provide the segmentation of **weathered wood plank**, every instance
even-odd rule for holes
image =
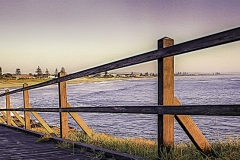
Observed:
[[[66,139],[68,139],[68,129],[69,131],[68,124],[68,113],[64,112],[60,112],[60,137]],[[65,108],[69,107],[67,105],[67,95],[66,86],[66,82],[60,82],[58,83],[59,93],[59,108]],[[66,75],[66,73],[64,72],[60,72],[58,75],[58,77],[61,77]]]
[[[92,136],[93,132],[87,125],[83,120],[78,114],[79,113],[73,112],[69,112],[69,113],[71,116],[81,128],[88,136]],[[70,104],[67,104],[69,108],[70,106],[71,108]]]
[[[163,95],[164,91],[163,87],[164,83],[163,81],[164,77],[163,72],[163,58],[159,58],[157,63],[158,67],[158,105],[164,106],[163,105],[163,98],[164,100]],[[157,122],[158,134],[157,132],[158,136],[158,155],[161,155],[161,150],[162,152],[161,148],[163,147],[164,143],[163,136],[164,138],[163,133],[163,129],[164,131],[163,124],[163,114],[158,114],[157,117]]]
[[[0,135],[1,139],[0,144],[3,147],[0,147],[0,159],[32,159],[36,160],[51,159],[69,159],[88,160],[92,159],[100,152],[104,154],[103,159],[111,159],[113,158],[119,160],[143,160],[142,157],[132,155],[111,150],[83,143],[77,142],[72,143],[72,141],[53,136],[50,141],[42,143],[36,143],[40,137],[44,136],[44,134],[39,133],[28,130],[22,128],[4,125],[5,124],[0,124],[0,131],[1,129]],[[60,148],[56,147],[56,144],[60,144],[62,143],[66,143],[74,146],[74,154],[72,149]],[[84,152],[81,152],[80,150],[84,149]]]
[[[2,114],[4,119],[1,119],[5,122],[4,118],[5,119],[7,119],[7,115],[6,112],[2,111],[1,112]],[[17,127],[16,123],[11,119],[11,124],[9,124]]]
[[[163,83],[163,105],[173,105],[174,93],[174,57],[172,56],[163,59],[163,74],[164,78]],[[173,147],[174,143],[174,116],[172,115],[165,115],[167,114],[163,115],[163,140],[164,146],[171,147]],[[159,41],[159,46],[157,47],[161,47],[164,48],[172,46],[174,44],[174,40],[169,38],[164,38],[163,41]]]
[[[32,112],[33,116],[38,120],[41,125],[42,123],[42,125],[47,131],[49,133],[52,135],[57,135],[49,126],[41,117],[37,112]],[[30,106],[29,104],[29,108],[32,108],[31,104]]]
[[[184,105],[186,106],[176,107],[166,107],[163,112],[167,114],[171,114],[186,115],[204,115],[227,116],[240,116],[240,109],[239,107],[240,105]],[[159,111],[162,112],[161,108]]]
[[[175,105],[171,106],[139,106],[119,106],[97,107],[82,107],[60,108],[16,108],[4,109],[0,108],[0,111],[28,111],[33,112],[31,111],[38,112],[82,112],[103,113],[122,113],[143,114],[162,114],[183,115],[199,115],[220,116],[240,116],[240,104],[237,104],[233,105],[183,105],[180,107]]]
[[[159,105],[163,104],[164,106],[167,105],[171,105],[173,104],[174,94],[174,58],[173,56],[171,57],[164,58],[158,60],[158,85],[160,90],[158,92],[158,103]],[[158,127],[162,127],[163,128],[158,131],[163,133],[158,133],[158,137],[159,151],[161,147],[162,146],[167,147],[169,150],[174,144],[174,116],[172,115],[158,115]],[[158,49],[160,49],[172,46],[174,44],[174,40],[167,37],[164,38],[159,40],[158,43]]]
[[[232,29],[200,38],[179,44],[175,45],[171,47],[164,48],[160,50],[156,50],[145,53],[135,56],[127,58],[106,64],[95,67],[74,73],[45,82],[29,86],[25,88],[22,88],[11,91],[7,94],[11,94],[19,92],[26,90],[43,87],[49,85],[65,81],[81,77],[106,71],[112,70],[129,66],[146,62],[155,60],[166,57],[183,54],[189,52],[207,48],[224,44],[233,42],[238,41],[240,40],[240,27],[239,27]],[[4,93],[0,95],[0,97],[7,95]]]
[[[31,129],[30,118],[30,112],[25,111],[24,114],[25,124],[25,128],[30,130]],[[26,91],[23,91],[23,98],[24,104],[24,108],[29,108],[30,104],[29,106],[29,97],[28,90],[24,90]],[[23,86],[23,88],[28,87],[28,84],[24,83]]]
[[[40,112],[86,112],[111,113],[135,113],[152,114],[165,113],[160,111],[155,108],[159,106],[111,106],[107,107],[80,107],[62,108],[16,108],[4,109],[0,108],[0,111],[7,111],[5,110],[14,111],[21,111]]]
[[[206,154],[211,153],[213,153],[213,151],[210,145],[207,140],[204,136],[200,130],[194,122],[189,115],[175,115],[175,117],[178,122],[188,136],[196,147],[198,149],[201,151]],[[174,105],[181,105],[180,101],[176,98],[174,98]]]
[[[7,120],[7,124],[10,125],[11,125],[11,112],[10,111],[6,111]],[[10,95],[8,94],[6,96],[6,108],[9,109],[10,107]],[[8,93],[10,91],[8,90],[6,90],[5,93]]]
[[[0,134],[1,140],[0,144],[1,146],[0,150],[1,154],[0,155],[0,159],[34,159],[38,160],[43,159],[83,159],[90,160],[91,158],[86,156],[88,155],[80,152],[76,149],[74,153],[74,155],[72,149],[57,148],[55,143],[52,141],[47,142],[43,143],[37,143],[37,139],[38,140],[40,136],[34,136],[27,133],[21,132],[21,128],[17,130],[12,129],[5,126],[0,125],[0,130],[1,130]]]
[[[0,122],[6,124],[5,120],[1,117],[0,118]],[[2,110],[1,112],[3,112]]]
[[[12,112],[17,119],[23,124],[21,125],[25,125],[25,121],[24,120],[16,111],[12,111]],[[11,106],[10,108],[12,108]]]

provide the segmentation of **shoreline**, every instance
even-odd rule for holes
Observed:
[[[0,89],[15,89],[22,88],[24,83],[27,83],[29,86],[44,82],[51,80],[52,79],[28,79],[12,80],[0,79]],[[158,77],[156,76],[145,76],[141,77],[137,76],[139,77],[121,77],[115,78],[117,77],[105,78],[99,78],[93,77],[95,78],[84,77],[78,78],[71,80],[67,81],[67,84],[71,84],[86,83],[100,82],[111,81],[123,80],[136,79],[156,78]],[[175,75],[174,78],[185,77],[194,77],[211,76],[209,77],[221,76],[236,75],[234,74],[223,74],[219,75]]]
[[[0,80],[0,89],[15,89],[22,88],[24,83],[27,83],[29,86],[44,82],[51,80],[49,79],[32,79],[14,80],[7,80],[4,79]],[[100,82],[111,81],[123,80],[136,79],[154,78],[156,78],[157,77],[147,76],[145,77],[135,77],[117,78],[86,78],[84,77],[71,80],[67,81],[67,84],[71,84],[86,83]]]

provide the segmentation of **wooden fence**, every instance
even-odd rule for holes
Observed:
[[[240,27],[229,30],[201,38],[175,45],[173,39],[165,37],[158,41],[158,49],[150,52],[145,53],[92,68],[67,75],[64,73],[59,73],[59,77],[45,82],[29,86],[25,83],[22,88],[9,91],[7,89],[5,93],[0,94],[0,97],[6,96],[6,109],[0,109],[0,111],[6,119],[0,118],[0,121],[9,125],[16,125],[11,116],[11,112],[16,116],[26,129],[31,129],[30,122],[30,111],[46,129],[50,134],[55,134],[43,119],[39,116],[37,112],[59,112],[60,122],[60,137],[68,139],[68,113],[76,121],[86,134],[91,135],[92,131],[84,122],[76,112],[118,113],[150,114],[154,114],[158,116],[158,140],[159,154],[160,154],[162,147],[172,148],[174,144],[174,117],[198,149],[205,153],[212,152],[211,147],[203,135],[189,115],[207,115],[230,116],[240,116],[240,105],[182,105],[174,95],[174,60],[173,56],[224,44],[234,42],[240,40]],[[158,60],[158,106],[124,106],[92,107],[72,107],[67,103],[66,81],[111,70],[151,61]],[[51,85],[57,83],[58,83],[59,93],[59,108],[33,108],[29,103],[29,95],[28,90]],[[23,100],[24,108],[12,108],[10,102],[10,95],[19,92],[23,92]],[[19,116],[16,111],[24,111],[24,118]]]

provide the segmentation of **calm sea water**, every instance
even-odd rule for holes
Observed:
[[[91,106],[114,106],[129,105],[133,106],[157,105],[157,78],[152,78],[150,79],[137,79],[101,82],[90,83],[72,84],[67,84],[68,96],[68,101],[72,107]],[[240,75],[226,75],[224,76],[202,76],[180,77],[175,77],[175,96],[179,99],[182,104],[240,104]],[[150,139],[157,139],[157,115],[131,114],[115,114],[93,113],[78,113],[90,128],[98,132],[104,132],[110,135],[114,135],[120,137],[142,137]],[[191,116],[208,140],[217,140],[219,137],[223,139],[227,136],[235,137],[240,135],[240,117],[201,116]],[[30,97],[30,104],[34,107],[58,107],[58,90],[57,85],[53,85],[44,88],[36,89],[29,91]],[[59,113],[40,113],[43,118],[51,125],[59,125]],[[179,125],[175,121],[175,141],[190,141]],[[22,93],[11,95],[11,105],[14,107],[23,107]],[[72,119],[69,120],[69,125],[80,129]],[[5,97],[0,97],[0,106],[5,106]]]

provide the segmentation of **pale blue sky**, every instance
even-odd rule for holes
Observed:
[[[16,68],[20,68],[22,73],[34,73],[39,65],[44,72],[47,67],[51,74],[58,68],[65,67],[67,72],[70,73],[95,66],[157,49],[157,40],[166,36],[174,39],[176,44],[240,26],[240,0],[145,0],[42,0],[0,0],[0,65],[4,72],[15,72]],[[175,57],[175,71],[200,72],[240,72],[240,42],[234,43],[197,52]],[[156,70],[155,63],[146,63],[148,64],[126,69],[126,71],[138,71],[143,72]]]

